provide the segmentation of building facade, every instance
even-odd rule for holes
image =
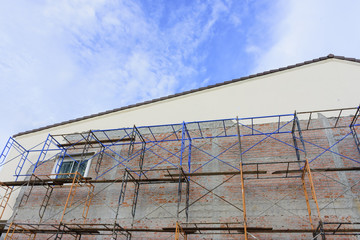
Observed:
[[[9,139],[0,159],[3,166],[0,175],[2,186],[1,217],[7,221],[2,237],[8,239],[24,238],[43,239],[241,239],[355,239],[360,230],[359,172],[358,107],[359,101],[357,93],[360,73],[359,60],[330,55],[323,58],[223,83],[45,127],[20,133]]]

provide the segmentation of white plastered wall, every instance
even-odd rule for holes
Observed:
[[[179,123],[183,121],[194,121],[238,117],[245,117],[292,113],[296,110],[301,111],[330,109],[348,107],[356,107],[360,102],[358,91],[360,87],[360,64],[348,61],[335,59],[326,60],[250,79],[177,97],[105,115],[20,136],[15,139],[27,149],[45,140],[48,134],[59,134],[88,131],[88,130],[117,128],[147,125],[155,125],[171,123]],[[0,180],[12,178],[13,170],[18,163],[14,161],[0,171]],[[7,220],[12,213],[10,209],[2,218]],[[17,192],[12,197],[10,205],[14,204]]]

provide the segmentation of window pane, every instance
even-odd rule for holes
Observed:
[[[71,168],[71,173],[74,173],[79,170],[78,169],[79,162],[77,162],[78,160],[77,161],[73,161],[74,163],[72,170]]]
[[[84,176],[87,164],[87,160],[84,161],[83,160],[79,166],[78,171],[82,176]]]
[[[61,174],[62,173],[67,173],[71,172],[71,170],[73,162],[71,161],[63,161],[63,162],[60,169],[59,173]],[[69,176],[65,175],[61,175],[57,177],[61,178],[66,178]]]
[[[77,170],[83,177],[88,163],[88,160],[86,160],[82,161],[78,159],[74,160],[76,159],[66,158],[68,159],[64,160],[60,168],[59,173],[75,173]],[[60,178],[64,178],[73,177],[73,175],[61,175],[57,177]]]

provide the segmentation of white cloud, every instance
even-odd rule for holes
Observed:
[[[29,2],[31,1],[17,1],[3,2],[0,11],[0,77],[3,93],[0,97],[2,103],[1,110],[5,116],[0,121],[0,130],[1,138],[25,130],[129,104],[158,97],[198,86],[202,83],[193,81],[198,73],[197,65],[205,57],[195,53],[200,44],[212,37],[214,24],[228,13],[230,4],[217,1],[206,3],[198,2],[188,6],[185,4],[178,8],[166,13],[167,9],[158,9],[149,17],[140,4],[132,1],[65,0]],[[168,14],[170,24],[160,28],[160,19],[164,14]],[[239,24],[239,19],[232,18],[235,24]]]
[[[271,46],[261,46],[262,51],[257,53],[258,63],[253,72],[257,72],[285,66],[296,63],[328,55],[330,53],[337,55],[344,55],[348,57],[360,57],[360,32],[357,28],[360,23],[360,15],[357,13],[360,8],[360,2],[355,0],[342,1],[330,0],[321,0],[317,1],[306,0],[302,1],[280,1],[276,10],[268,14],[272,16],[280,15],[284,16],[272,25],[267,25],[270,29],[268,38]]]

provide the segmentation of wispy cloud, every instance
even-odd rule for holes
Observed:
[[[155,6],[146,2],[120,1],[81,1],[61,1],[20,1],[3,3],[0,12],[0,76],[3,92],[0,97],[2,104],[1,109],[5,116],[0,120],[2,136],[11,135],[17,132],[121,106],[166,95],[200,86],[202,81],[194,81],[204,69],[198,65],[206,58],[206,52],[196,52],[203,43],[212,38],[216,22],[229,14],[231,4],[223,1],[197,2],[192,4],[176,3],[176,6],[166,1]],[[233,24],[239,24],[240,20],[232,17]]]
[[[0,119],[0,150],[6,137],[20,131],[26,130],[178,92],[243,76],[248,74],[286,65],[332,53],[355,57],[360,55],[359,45],[360,37],[356,27],[360,20],[357,10],[360,6],[358,1],[339,2],[330,0],[310,1],[256,1],[252,0],[242,1],[223,0],[201,1],[146,1],[88,0],[30,1],[20,0],[18,1],[4,1],[0,9],[0,108],[2,115]]]

